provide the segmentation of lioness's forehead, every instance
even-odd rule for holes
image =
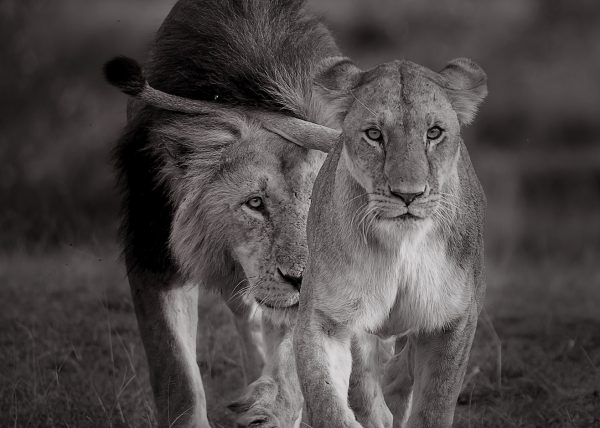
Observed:
[[[437,99],[444,96],[442,88],[434,82],[434,72],[424,67],[406,60],[397,60],[380,65],[368,71],[362,76],[359,87],[360,99],[368,101],[368,107],[380,109],[397,109],[403,106]]]

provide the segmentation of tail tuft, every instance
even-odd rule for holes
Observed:
[[[133,59],[126,57],[116,57],[105,64],[103,68],[105,78],[109,83],[118,88],[123,92],[132,96],[136,96],[140,94],[144,88],[146,83],[141,66]]]

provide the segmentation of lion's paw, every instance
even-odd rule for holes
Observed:
[[[283,394],[278,384],[272,378],[264,376],[260,378],[248,386],[240,398],[228,405],[228,407],[235,415],[236,428],[284,428],[293,427],[298,418],[302,403],[294,403],[289,400],[289,394]]]

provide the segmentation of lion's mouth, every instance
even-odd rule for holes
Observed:
[[[282,310],[297,309],[299,305],[299,302],[294,303],[290,305],[278,305],[272,304],[265,302],[261,302],[257,300],[260,306],[265,307],[272,310]]]

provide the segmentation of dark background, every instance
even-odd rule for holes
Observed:
[[[456,417],[457,426],[592,426],[600,423],[600,4],[596,0],[313,0],[308,3],[326,19],[344,52],[366,67],[395,58],[406,58],[438,70],[453,57],[468,56],[488,72],[490,94],[474,124],[465,133],[466,142],[488,197],[488,303],[473,352],[472,363]],[[155,32],[174,1],[144,0],[1,0],[0,5],[0,293],[0,426],[147,426],[154,420],[144,360],[116,240],[118,204],[109,153],[125,121],[125,97],[103,82],[100,70],[104,61],[120,53],[143,59]],[[205,297],[201,321],[198,360],[206,380],[215,421],[224,421],[220,404],[243,385],[238,346],[228,313],[212,296]]]

